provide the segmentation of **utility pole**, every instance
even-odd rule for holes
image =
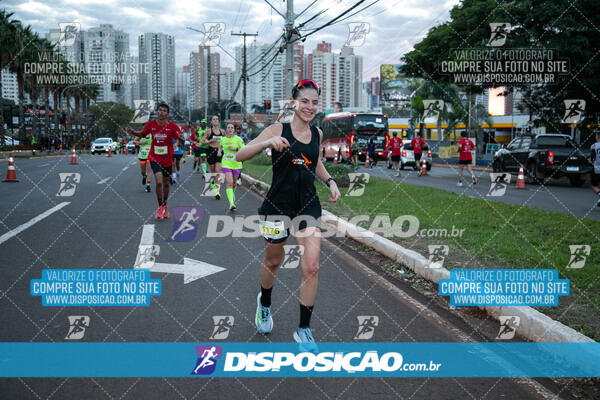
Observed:
[[[293,44],[294,22],[295,17],[293,5],[293,0],[287,0],[287,8],[285,20],[286,44],[286,86],[284,94],[286,96],[290,96],[294,82],[293,74],[294,60],[294,48]]]
[[[247,69],[246,46],[246,36],[258,36],[258,34],[249,34],[245,32],[241,33],[232,33],[233,36],[244,36],[243,53],[242,74],[243,92],[242,117],[244,121],[246,118],[246,111],[247,79]]]

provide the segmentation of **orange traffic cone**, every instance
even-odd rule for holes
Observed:
[[[365,161],[365,168],[370,168],[370,164],[368,156]]]
[[[338,164],[338,158],[337,155],[334,159],[334,164]]]
[[[125,147],[125,155],[128,155],[128,148],[126,144]]]
[[[73,147],[72,152],[71,163],[69,164],[78,164],[76,153],[75,147],[74,149]]]
[[[108,149],[107,157],[112,157],[112,154],[110,146]]]
[[[427,175],[427,167],[426,162],[422,162],[421,165],[422,166],[421,169],[421,174],[420,174],[421,176],[426,175]]]
[[[516,188],[521,189],[525,189],[524,169],[522,164],[520,164],[520,167],[517,180],[516,187]]]
[[[16,173],[12,151],[9,155],[8,163],[8,167],[6,179],[2,182],[19,182],[16,177]]]

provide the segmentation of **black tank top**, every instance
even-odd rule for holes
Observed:
[[[312,140],[307,144],[303,143],[294,138],[290,124],[284,122],[281,136],[287,139],[290,145],[281,152],[272,149],[272,167],[273,173],[272,184],[259,211],[263,215],[286,215],[292,217],[302,214],[314,215],[316,211],[319,217],[321,208],[314,184],[316,167],[319,159],[319,151],[320,137],[317,127],[310,126]]]
[[[212,126],[210,128],[210,134],[207,140],[211,140],[214,136],[215,137],[219,138],[223,136],[219,127],[218,130],[219,134],[218,135],[214,134]]]

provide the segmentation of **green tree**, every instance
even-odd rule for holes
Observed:
[[[134,110],[122,104],[111,102],[103,102],[101,103],[97,103],[89,107],[89,110],[92,116],[92,122],[94,126],[94,130],[97,137],[100,136],[110,137],[114,139],[121,137],[125,134],[125,128],[133,118]]]
[[[8,64],[10,60],[17,52],[17,47],[14,38],[16,36],[16,32],[20,27],[20,23],[18,20],[12,19],[13,13],[8,12],[5,10],[0,10],[0,71],[2,71]],[[4,137],[5,135],[4,122],[4,109],[0,111],[0,144],[4,145],[5,141]],[[2,83],[0,78],[0,93],[2,93]]]

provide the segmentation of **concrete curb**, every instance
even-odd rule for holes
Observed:
[[[433,168],[434,167],[443,168],[449,168],[458,169],[458,164],[448,164],[436,163],[432,163]],[[490,167],[479,166],[475,166],[474,165],[473,170],[477,171],[488,172],[493,172],[493,169]]]
[[[445,268],[431,268],[429,260],[413,250],[407,249],[392,241],[372,232],[359,227],[323,209],[323,221],[333,226],[339,231],[359,242],[373,248],[387,257],[409,268],[419,275],[437,284],[442,279],[450,279],[450,271]],[[481,307],[491,316],[499,320],[499,316],[520,316],[520,323],[516,330],[519,335],[535,342],[595,342],[594,340],[528,306],[522,307]],[[267,190],[271,186],[244,173],[243,182],[248,182],[253,186]]]

